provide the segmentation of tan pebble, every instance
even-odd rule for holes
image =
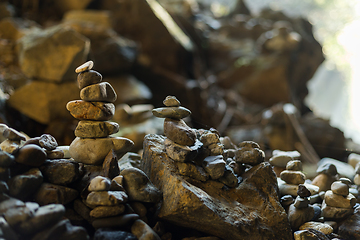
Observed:
[[[76,68],[75,72],[78,73],[84,72],[84,71],[92,69],[93,65],[94,65],[93,61],[89,61],[85,63]]]

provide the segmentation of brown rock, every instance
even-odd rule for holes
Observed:
[[[46,183],[43,183],[40,187],[40,188],[37,192],[34,197],[35,201],[41,205],[45,205],[53,203],[56,204],[62,204],[64,205],[71,202],[72,201],[78,196],[78,192],[74,189],[58,185]]]
[[[90,85],[100,83],[102,80],[102,75],[98,72],[93,70],[89,70],[87,71],[86,71],[79,73],[77,77],[77,81],[79,89],[82,89]]]
[[[93,191],[95,192],[90,192],[88,196],[87,195],[86,203],[93,206],[111,206],[118,205],[127,201],[128,197],[126,193],[123,191]]]
[[[196,134],[194,130],[188,126],[186,124],[183,120],[177,120],[166,118],[164,122],[164,133],[166,137],[167,137],[174,142],[181,145],[185,145],[190,146],[194,144],[196,139]]]
[[[33,144],[29,144],[22,147],[21,147],[15,157],[15,161],[22,164],[30,166],[34,166],[37,167],[41,165],[45,162],[47,154],[46,153],[42,148],[38,146]]]
[[[128,226],[133,223],[133,222],[139,218],[139,215],[135,214],[126,214],[124,215],[112,217],[102,218],[95,219],[92,223],[93,227],[97,229],[98,228],[118,227],[121,227]]]
[[[47,160],[40,168],[46,180],[50,183],[61,185],[66,185],[71,183],[78,179],[80,177],[79,164],[78,162],[72,160],[64,159],[61,159],[57,160]]]
[[[280,178],[286,182],[286,183],[295,185],[302,184],[305,182],[306,176],[302,172],[298,171],[285,170],[281,172],[280,177]]]
[[[85,101],[104,102],[115,102],[117,98],[117,95],[114,90],[112,86],[107,82],[101,82],[103,83],[93,84],[88,86],[81,89],[80,94],[80,98]]]
[[[112,179],[120,174],[120,168],[119,168],[117,155],[115,154],[114,150],[111,150],[105,158],[104,162],[103,163],[103,171],[102,175],[107,178]]]
[[[109,120],[113,117],[115,112],[115,108],[114,104],[110,103],[94,102],[88,102],[80,100],[75,100],[67,103],[66,107],[72,116],[80,120],[97,120],[104,121]]]
[[[90,216],[96,218],[110,217],[122,214],[125,210],[125,205],[121,204],[120,205],[110,206],[99,206],[90,211]]]
[[[119,128],[118,124],[114,122],[93,121],[79,121],[79,122],[75,130],[75,135],[76,137],[85,138],[95,138],[106,137],[114,133],[118,132]]]

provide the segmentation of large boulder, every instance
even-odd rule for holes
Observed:
[[[76,75],[74,69],[85,61],[89,52],[90,46],[90,41],[85,37],[70,28],[65,27],[61,25],[58,25],[47,29],[38,31],[34,31],[21,38],[18,43],[19,64],[24,74],[30,78],[45,80],[53,82],[61,82],[65,80],[71,80],[76,79]]]
[[[239,240],[248,239],[292,239],[291,231],[286,214],[279,202],[277,191],[276,177],[269,163],[262,163],[254,167],[243,175],[243,182],[236,188],[227,188],[224,184],[211,180],[204,182],[184,177],[179,174],[173,161],[167,157],[164,148],[164,137],[157,135],[150,134],[145,137],[142,169],[149,177],[153,184],[163,192],[163,202],[158,215],[159,218],[182,226],[192,228],[225,239]]]

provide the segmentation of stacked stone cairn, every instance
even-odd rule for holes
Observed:
[[[297,193],[299,184],[304,184],[306,187],[311,193],[311,195],[317,194],[319,191],[318,187],[310,184],[306,183],[305,182],[306,177],[304,173],[302,173],[302,162],[299,160],[292,160],[288,162],[286,166],[286,170],[282,171],[280,174],[280,179],[278,178],[279,189],[280,193],[281,196],[288,195],[295,197],[297,196]]]
[[[163,102],[165,107],[153,109],[153,115],[160,118],[165,118],[164,122],[165,148],[167,154],[170,159],[174,160],[181,175],[204,182],[210,179],[218,181],[224,184],[228,187],[237,187],[242,178],[240,176],[246,167],[243,165],[256,165],[264,161],[264,153],[256,142],[246,141],[239,144],[239,147],[234,146],[231,142],[229,138],[222,138],[231,149],[225,150],[218,133],[215,129],[206,130],[202,129],[193,129],[186,124],[182,119],[190,115],[191,111],[181,106],[179,101],[173,96],[167,96]]]
[[[294,160],[299,160],[301,156],[299,152],[297,151],[289,151],[273,150],[272,155],[272,156],[269,160],[270,164],[272,165],[275,172],[278,177],[280,177],[280,173],[286,169],[286,166],[289,161]]]
[[[335,165],[330,163],[326,163],[326,164],[319,166],[316,172],[317,172],[318,175],[312,180],[312,184],[318,186],[319,188],[319,192],[326,191],[330,189],[333,182],[337,180],[338,180],[338,174],[337,169]]]
[[[332,220],[337,221],[346,217],[354,213],[354,207],[357,201],[355,197],[349,192],[349,187],[351,183],[351,180],[347,178],[340,178],[340,181],[334,181],[331,185],[330,190],[326,191],[322,205],[322,216],[327,220]]]
[[[116,93],[110,84],[106,82],[102,82],[102,75],[96,71],[92,70],[93,65],[93,61],[89,61],[78,67],[75,71],[78,75],[77,80],[80,91],[80,100],[69,101],[66,107],[72,116],[80,120],[75,130],[76,137],[70,145],[69,151],[71,156],[75,161],[86,164],[97,165],[101,165],[109,152],[114,151],[118,158],[131,149],[134,144],[130,139],[119,137],[110,137],[108,136],[119,131],[119,124],[107,121],[113,117],[115,112],[115,107],[113,103],[117,97]]]

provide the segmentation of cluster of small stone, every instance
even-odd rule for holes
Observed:
[[[130,140],[126,138],[108,136],[119,131],[119,127],[118,123],[106,121],[114,117],[115,107],[113,103],[117,99],[117,95],[111,85],[107,82],[102,82],[102,75],[96,71],[92,70],[93,64],[91,60],[76,68],[75,72],[78,73],[77,80],[78,86],[80,90],[80,96],[81,100],[70,101],[66,106],[72,116],[80,120],[75,130],[75,139],[70,145],[69,151],[71,156],[75,161],[87,164],[96,165],[102,164],[108,153],[113,150],[118,157],[130,150],[134,143]]]
[[[1,237],[7,239],[32,239],[36,240],[57,239],[66,239],[64,238],[84,240],[89,239],[88,235],[83,227],[73,226],[68,219],[64,219],[65,213],[65,209],[63,205],[71,202],[77,197],[78,192],[71,188],[65,186],[80,178],[79,164],[73,161],[66,159],[66,148],[58,147],[57,141],[50,134],[44,134],[39,137],[29,138],[15,130],[1,123],[0,130],[2,137],[7,138],[1,143],[0,160],[1,171],[0,178],[0,212],[1,216],[0,221]]]
[[[225,149],[222,143],[218,133],[215,129],[206,130],[202,129],[193,129],[186,124],[182,119],[190,115],[192,111],[180,106],[180,102],[173,96],[167,96],[163,102],[165,107],[153,109],[153,115],[160,118],[165,118],[164,122],[165,150],[169,158],[175,161],[180,174],[204,182],[210,179],[219,181],[229,187],[234,187],[238,186],[240,177],[246,167],[243,165],[256,165],[264,161],[264,153],[256,142],[246,141],[239,144],[239,148],[229,142],[229,149]],[[230,139],[226,138],[227,142]]]

